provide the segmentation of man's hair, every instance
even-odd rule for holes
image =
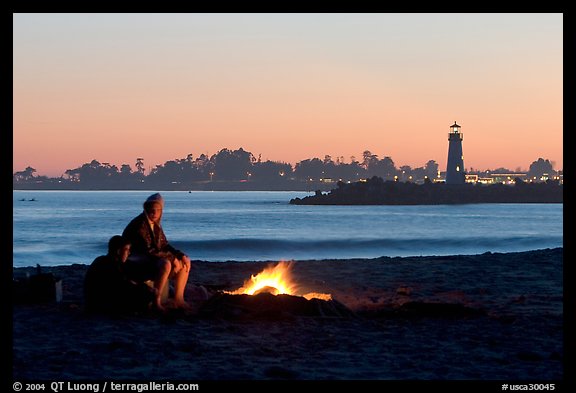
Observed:
[[[149,196],[144,203],[144,209],[147,210],[156,203],[160,204],[163,209],[164,204],[164,200],[160,193],[156,193],[154,194]]]
[[[115,254],[118,250],[127,245],[131,244],[131,243],[128,238],[124,237],[120,235],[115,235],[110,238],[110,239],[108,243],[108,254],[111,255]]]

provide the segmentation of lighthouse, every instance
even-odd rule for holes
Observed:
[[[465,182],[464,165],[463,160],[462,145],[463,135],[460,131],[460,127],[456,122],[450,127],[450,131],[448,135],[449,145],[447,165],[446,176],[446,184],[464,184]]]

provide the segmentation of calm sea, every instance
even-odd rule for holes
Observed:
[[[166,202],[163,219],[163,227],[170,242],[185,252],[194,260],[216,261],[277,260],[286,259],[369,258],[388,256],[446,255],[522,251],[563,246],[563,204],[489,204],[410,206],[296,206],[288,204],[291,198],[311,195],[305,192],[162,192]],[[89,264],[97,256],[106,253],[107,241],[111,236],[121,233],[128,222],[142,211],[142,203],[153,191],[13,191],[13,267],[42,265],[47,266],[78,263]]]

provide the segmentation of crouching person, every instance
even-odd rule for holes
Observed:
[[[84,280],[84,290],[85,310],[91,312],[117,313],[132,312],[140,312],[148,310],[156,299],[156,291],[143,283],[138,283],[130,279],[125,272],[125,265],[131,250],[131,242],[126,238],[116,234],[108,241],[108,253],[96,258],[89,267]]]

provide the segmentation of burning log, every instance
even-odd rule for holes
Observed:
[[[356,315],[337,300],[324,300],[316,298],[307,299],[301,296],[297,296],[284,294],[275,295],[264,292],[259,294],[251,295],[244,294],[236,295],[225,293],[219,293],[213,296],[203,304],[199,311],[199,315],[209,317],[214,317],[238,319],[281,319],[294,316],[323,317],[350,318]]]

